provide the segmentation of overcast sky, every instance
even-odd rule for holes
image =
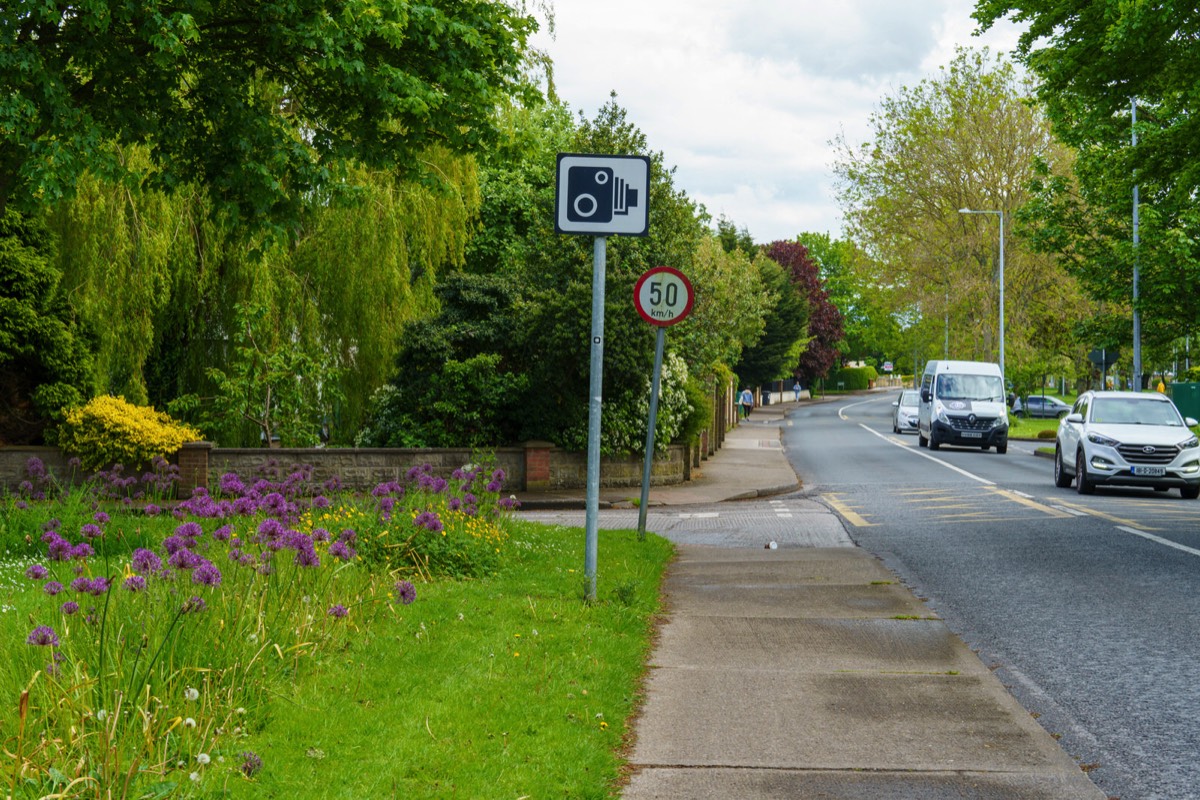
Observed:
[[[1019,30],[1005,22],[981,37],[973,36],[972,0],[555,0],[556,39],[539,34],[536,41],[554,60],[557,93],[574,110],[591,118],[614,90],[632,122],[646,135],[650,150],[663,152],[667,166],[676,166],[676,185],[705,205],[715,221],[722,213],[759,242],[788,239],[802,232],[821,232],[840,237],[842,222],[834,191],[832,140],[842,131],[852,143],[867,141],[869,117],[883,98],[936,73],[951,61],[956,44],[1012,52]]]

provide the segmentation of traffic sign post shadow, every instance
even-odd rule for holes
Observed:
[[[606,237],[610,235],[648,236],[650,158],[643,156],[616,156],[561,153],[557,155],[555,221],[555,232],[594,235],[593,274],[587,478],[585,565],[586,597],[590,602],[596,599],[601,418]]]

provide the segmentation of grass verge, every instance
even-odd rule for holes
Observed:
[[[240,785],[237,796],[266,798],[459,797],[605,798],[618,796],[623,746],[639,702],[639,688],[658,612],[661,576],[674,551],[668,541],[652,535],[639,544],[635,531],[601,531],[597,603],[583,602],[583,530],[539,525],[513,520],[511,556],[496,574],[474,581],[444,581],[420,586],[420,599],[384,628],[359,632],[342,652],[304,675],[288,693],[272,700],[268,726],[247,741],[269,766],[253,786]]]

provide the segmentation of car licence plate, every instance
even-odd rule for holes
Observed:
[[[982,433],[978,432],[966,431],[961,434],[963,438],[982,438]]]
[[[1165,476],[1166,472],[1166,468],[1159,466],[1134,466],[1132,469],[1133,474],[1137,476],[1160,477]]]

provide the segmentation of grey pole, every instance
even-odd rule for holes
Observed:
[[[1139,269],[1138,256],[1139,234],[1139,187],[1135,181],[1133,188],[1133,238],[1134,256],[1132,293],[1133,313],[1133,363],[1134,379],[1137,383],[1135,390],[1140,391],[1142,374],[1141,333],[1141,319],[1138,305],[1139,297]],[[1135,149],[1137,144],[1136,121],[1136,98],[1132,98],[1132,144]]]
[[[655,441],[655,433],[661,372],[665,337],[665,328],[657,327],[656,345],[649,410],[649,417],[638,520],[638,539],[643,542],[645,538],[648,498]]]
[[[1001,210],[997,212],[999,219],[999,233],[1000,239],[999,250],[999,367],[1002,377],[1006,382],[1005,361],[1005,246],[1004,223],[1004,212]],[[1002,393],[1007,391],[1006,383],[1002,388]]]
[[[592,306],[592,332],[590,354],[590,386],[587,476],[585,566],[585,596],[588,601],[595,601],[597,594],[598,510],[599,502],[601,417],[605,281],[606,261],[606,237],[597,235],[594,239],[594,252]]]

